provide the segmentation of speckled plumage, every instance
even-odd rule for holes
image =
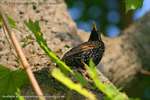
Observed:
[[[92,58],[94,63],[97,65],[100,61],[103,55],[105,48],[104,43],[102,42],[100,34],[98,34],[98,31],[97,31],[95,26],[94,26],[91,32],[91,33],[90,37],[88,41],[81,44],[71,49],[71,50],[64,54],[64,57],[63,55],[62,59],[67,65],[72,67],[75,68],[80,68],[84,69],[84,66],[82,62],[86,63],[87,64],[89,63],[89,59]]]

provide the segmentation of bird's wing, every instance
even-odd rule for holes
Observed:
[[[91,49],[96,48],[96,46],[88,42],[84,42],[86,43],[83,43],[79,45],[78,46],[73,48],[65,54],[63,58],[68,57],[74,56],[79,54],[83,52]]]

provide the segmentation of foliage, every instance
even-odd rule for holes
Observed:
[[[90,99],[90,98],[94,98],[94,95],[87,90],[83,88],[81,84],[74,83],[71,79],[66,76],[67,75],[66,72],[69,73],[67,72],[71,73],[75,78],[77,74],[72,70],[53,53],[48,47],[46,42],[43,37],[43,33],[39,30],[41,30],[38,21],[33,22],[32,20],[27,21],[29,22],[25,22],[25,23],[32,33],[34,33],[35,36],[37,41],[40,46],[45,52],[54,62],[60,66],[61,70],[60,70],[57,68],[53,69],[51,73],[52,73],[52,76],[66,86],[70,89],[74,90],[80,94]],[[86,64],[86,67],[91,78],[94,82],[97,88],[105,94],[109,100],[128,100],[128,97],[124,94],[119,92],[116,88],[116,87],[111,84],[112,85],[103,84],[99,79],[97,75],[95,64],[90,61],[90,66],[89,68]],[[82,79],[83,78],[79,79],[82,80]],[[65,72],[64,70],[65,68]]]
[[[27,21],[29,22],[25,22],[27,26],[34,34],[39,45],[52,60],[54,62],[59,65],[60,69],[57,68],[53,69],[51,73],[53,77],[69,88],[76,91],[82,95],[90,99],[95,100],[95,95],[90,92],[82,87],[82,84],[87,84],[87,82],[82,76],[82,75],[74,71],[58,58],[56,54],[52,52],[50,48],[48,48],[48,46],[44,38],[43,39],[43,34],[41,31],[38,20],[34,22],[31,20]],[[17,89],[27,82],[27,78],[26,75],[23,70],[19,69],[14,71],[11,71],[5,67],[1,65],[0,66],[0,82],[1,80],[0,87],[0,94],[5,95],[10,94],[14,94]],[[119,92],[119,91],[116,87],[111,84],[105,84],[100,81],[97,74],[97,69],[91,59],[89,65],[90,66],[85,65],[90,77],[93,81],[97,88],[101,91],[106,95],[108,99],[113,100],[126,100],[129,98],[124,94]],[[142,4],[143,0],[141,0],[133,2],[130,0],[126,0],[126,11],[133,10],[134,10],[142,6]],[[70,78],[66,76],[69,72],[70,73],[76,77],[81,84],[74,83]],[[16,24],[12,17],[8,17],[8,19],[9,23],[12,28],[16,28]],[[19,90],[16,94],[18,97],[19,95],[19,100],[23,100],[25,99],[21,96]],[[0,17],[0,27],[2,22]],[[11,84],[9,83],[10,81],[11,79]],[[7,90],[4,89],[8,88],[7,89]]]
[[[81,73],[75,72],[74,71],[69,68],[71,67],[69,67],[57,57],[57,55],[51,51],[51,50],[48,46],[44,38],[43,37],[43,33],[42,33],[40,28],[39,26],[39,22],[37,21],[34,22],[30,20],[27,22],[24,23],[28,26],[27,27],[32,31],[32,34],[33,32],[36,38],[36,40],[40,46],[51,59],[53,62],[54,62],[60,67],[61,71],[62,71],[66,74],[68,74],[68,72],[72,74],[78,81],[81,81],[79,82],[83,85],[87,85],[87,84],[86,80],[82,77],[83,76],[79,74]]]
[[[16,28],[16,23],[14,19],[12,17],[8,16],[8,18],[7,16],[8,22],[11,28]],[[1,28],[3,23],[2,20],[1,15],[0,17],[0,28]]]
[[[12,17],[8,16],[7,20],[8,18],[8,22],[11,28],[16,28],[16,23],[14,19]]]
[[[81,73],[75,72],[57,57],[57,55],[51,51],[51,50],[48,46],[44,38],[43,37],[43,33],[42,33],[40,28],[39,26],[39,22],[37,21],[33,22],[32,20],[27,21],[29,22],[25,22],[25,23],[32,33],[34,33],[34,34],[36,38],[36,40],[40,46],[45,52],[52,60],[54,62],[58,65],[63,73],[65,73],[65,75],[69,75],[67,74],[71,73],[83,86],[87,85],[87,81],[84,79],[82,75],[79,74]],[[77,84],[75,85],[75,83],[69,86],[73,86],[69,89],[75,89],[73,88],[77,86],[76,85],[79,86]],[[82,95],[84,95],[80,93],[82,93],[82,91],[78,90],[78,87],[77,90],[75,90]],[[62,79],[62,77],[59,78],[60,79]],[[54,76],[57,78],[58,79],[58,77]],[[66,86],[66,83],[62,83],[65,84]],[[67,77],[66,79],[68,79]],[[62,80],[58,80],[60,81]],[[73,83],[72,81],[71,83]]]
[[[126,12],[128,12],[130,10],[135,10],[142,7],[143,3],[143,0],[125,0]]]
[[[18,97],[15,99],[20,100],[26,100],[24,99],[22,98],[24,97],[19,96],[20,91],[19,90],[21,87],[25,85],[28,81],[27,75],[26,74],[23,69],[20,69],[12,70],[7,67],[0,64],[0,99],[7,100],[12,99],[12,98],[8,96],[12,96],[13,98]],[[14,19],[9,16],[8,17],[7,16],[8,22],[11,28],[16,28],[16,23]],[[2,22],[3,24],[2,20],[1,15],[0,18],[0,29],[2,26]]]
[[[54,68],[52,72],[52,76],[66,86],[72,90],[74,90],[86,97],[90,100],[96,100],[96,99],[95,95],[88,91],[84,88],[81,86],[81,84],[74,83],[71,79],[63,74],[60,70],[61,69],[55,68]]]
[[[30,29],[31,32],[32,30],[32,34],[33,32],[36,38],[36,40],[40,46],[45,52],[52,60],[53,61],[59,65],[62,70],[66,73],[67,73],[67,71],[71,73],[73,73],[73,72],[69,67],[64,64],[66,63],[61,62],[57,56],[57,55],[54,54],[48,46],[44,38],[43,37],[43,32],[42,34],[41,30],[39,26],[39,22],[37,21],[33,22],[32,20],[27,21],[29,22],[25,22],[26,26]]]
[[[119,92],[119,91],[114,85],[109,83],[110,84],[101,83],[103,82],[99,80],[101,79],[99,79],[96,67],[91,58],[90,60],[89,65],[88,67],[85,63],[85,66],[90,77],[93,81],[97,88],[104,93],[107,97],[106,98],[110,100],[129,100],[129,98],[123,93]]]
[[[16,96],[16,100],[25,100],[25,99],[22,95],[21,97],[21,93],[20,89],[17,89]]]
[[[15,95],[15,91],[16,92],[18,88],[20,88],[25,84],[27,83],[28,79],[25,73],[22,69],[18,69],[13,71],[9,69],[2,65],[0,65],[0,96]]]

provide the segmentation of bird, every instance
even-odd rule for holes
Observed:
[[[102,58],[105,50],[105,46],[103,40],[102,42],[101,33],[97,30],[96,25],[95,23],[94,23],[92,28],[90,36],[88,40],[88,41],[82,43],[72,48],[72,49],[65,53],[63,57],[62,56],[62,61],[64,61],[66,65],[67,65],[73,68],[74,69],[79,69],[79,72],[81,68],[81,70],[85,70],[84,63],[88,65],[89,64],[89,60],[92,59],[95,65],[98,65]]]

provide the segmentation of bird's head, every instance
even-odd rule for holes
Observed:
[[[91,29],[91,34],[88,41],[102,41],[101,38],[101,33],[97,30],[96,25],[97,24],[93,23],[92,30]]]

